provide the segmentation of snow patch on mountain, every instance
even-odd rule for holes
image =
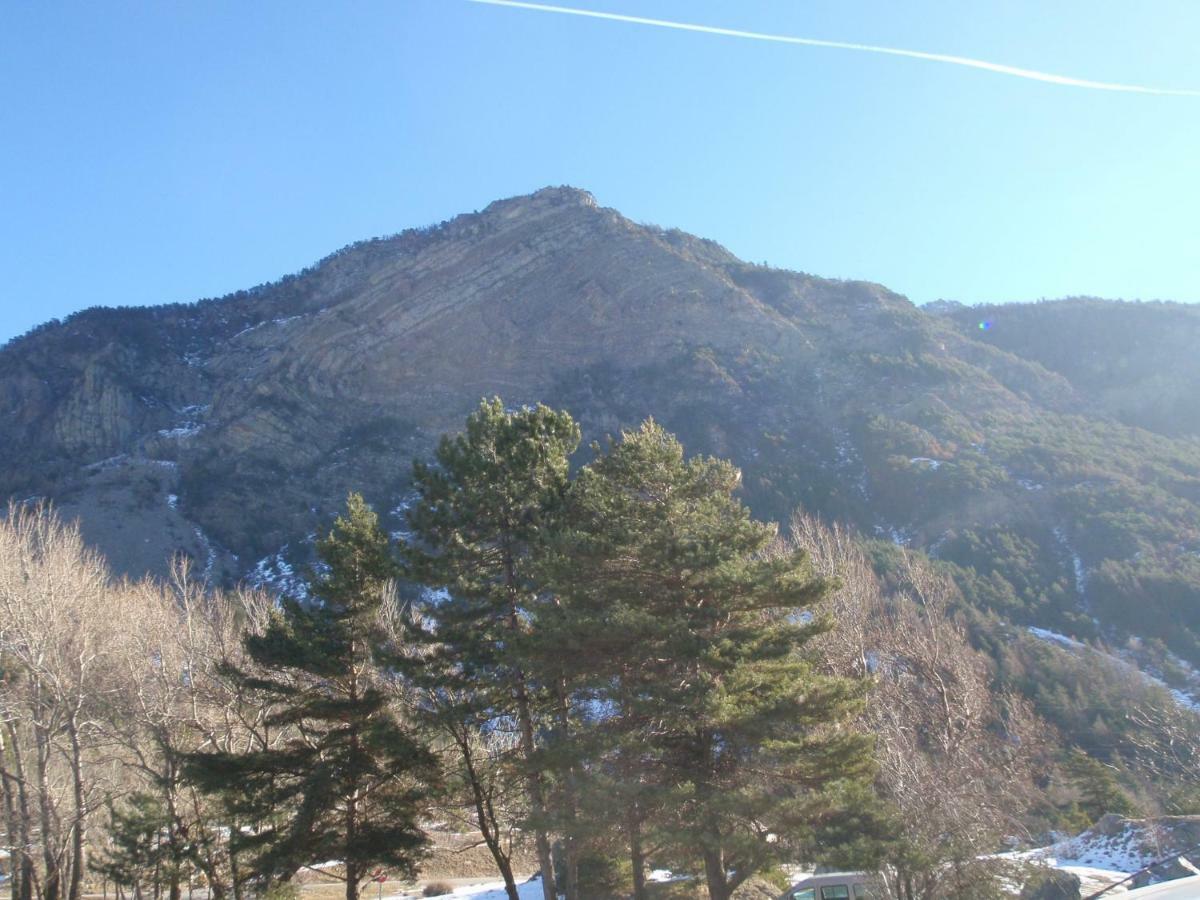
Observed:
[[[1051,530],[1055,538],[1059,544],[1071,559],[1077,593],[1082,600],[1086,595],[1087,570],[1081,558],[1071,545],[1064,530],[1061,526],[1057,526]]]
[[[187,423],[168,429],[161,429],[156,433],[161,437],[176,439],[181,439],[191,437],[200,432],[205,427],[201,424],[193,423]]]
[[[288,545],[284,545],[277,551],[259,560],[249,575],[248,580],[253,586],[300,600],[309,599],[309,592],[307,582],[295,572],[294,568],[287,558]]]
[[[199,526],[194,526],[193,532],[205,555],[205,561],[202,576],[205,581],[210,580],[214,572],[217,559],[216,549],[211,541]]]
[[[418,491],[413,490],[403,495],[389,513],[391,517],[398,521],[399,526],[390,532],[390,537],[394,540],[406,542],[411,539],[413,533],[408,525],[407,512],[419,499]]]
[[[1056,632],[1042,628],[1030,626],[1028,632],[1042,640],[1060,645],[1068,648],[1081,650],[1086,649],[1086,645],[1079,641]]]

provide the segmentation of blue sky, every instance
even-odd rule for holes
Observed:
[[[1200,301],[1200,98],[1110,93],[1046,84],[953,66],[828,49],[788,46],[445,0],[262,2],[5,4],[0,24],[0,341],[85,306],[160,303],[219,295],[294,272],[348,242],[429,223],[549,184],[576,184],[636,220],[677,227],[716,239],[744,258],[822,275],[879,281],[915,300],[1004,301],[1077,294]],[[915,0],[903,3],[844,0],[558,0],[564,5],[740,29],[948,53],[1096,80],[1200,89],[1200,5],[1192,0]]]

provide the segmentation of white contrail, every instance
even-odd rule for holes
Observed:
[[[1161,88],[1118,83],[1101,82],[1027,69],[966,57],[889,47],[764,33],[686,23],[516,0],[468,0],[474,3],[585,17],[665,28],[778,43],[858,51],[904,57],[964,66],[1016,77],[1061,85],[1099,90],[1157,95],[1200,96],[1200,90]]]

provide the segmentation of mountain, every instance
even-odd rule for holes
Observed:
[[[513,405],[542,401],[571,410],[593,440],[654,415],[693,451],[730,457],[744,469],[744,496],[759,515],[784,521],[799,506],[947,561],[973,603],[1017,623],[1047,627],[1084,639],[1159,641],[1184,660],[1200,663],[1200,421],[1195,392],[1200,315],[1187,306],[1078,300],[979,309],[941,303],[925,311],[876,283],[832,280],[745,263],[709,240],[630,221],[578,189],[549,188],[425,229],[351,245],[295,276],[223,298],[155,308],[91,309],[40,327],[0,350],[0,493],[17,499],[50,496],[124,572],[158,571],[176,549],[192,554],[213,579],[283,580],[308,557],[308,542],[353,489],[361,489],[401,532],[411,458],[427,453],[441,433],[457,428],[481,397],[498,394]]]
[[[1091,412],[1172,436],[1200,436],[1200,358],[1194,341],[1200,336],[1200,308],[1181,304],[1112,302],[1090,298],[1074,298],[1062,301],[973,307],[950,305],[943,307],[958,323],[992,345],[1035,361],[1068,379],[1074,388],[1088,398]]]

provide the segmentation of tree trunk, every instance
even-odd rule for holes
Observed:
[[[16,780],[16,800],[18,815],[18,828],[17,837],[20,842],[20,850],[19,895],[14,894],[14,900],[33,900],[35,879],[34,864],[30,851],[32,845],[30,831],[32,823],[26,786],[26,774],[20,745],[14,724],[10,721],[5,728],[8,735],[12,756],[14,773]],[[13,868],[14,889],[17,889],[18,875],[16,868],[16,856],[10,861]]]
[[[723,854],[718,850],[704,850],[705,873],[707,886],[710,900],[729,900],[731,892],[727,883],[727,874],[724,867]]]
[[[517,689],[517,699],[523,749],[529,769],[527,775],[531,804],[534,814],[538,821],[535,831],[535,842],[542,880],[543,896],[544,900],[558,900],[554,884],[555,878],[548,834],[543,823],[546,815],[546,806],[541,775],[531,766],[534,743],[531,713],[525,686],[523,674],[518,672]]]
[[[243,900],[243,887],[241,881],[241,875],[238,864],[237,854],[232,844],[232,840],[233,830],[239,826],[236,821],[231,824],[231,831],[229,851],[230,880],[232,893],[235,900]]]
[[[517,702],[522,750],[528,767],[527,776],[531,804],[537,823],[535,830],[535,842],[542,880],[543,900],[557,900],[554,872],[549,839],[545,826],[546,804],[541,776],[531,765],[534,748],[534,736],[531,711],[524,673],[518,665],[515,671],[515,698]],[[506,539],[503,551],[503,563],[505,583],[509,604],[509,630],[515,634],[521,631],[519,611],[519,591],[512,547]]]
[[[631,864],[633,891],[633,900],[647,900],[645,872],[645,858],[642,840],[640,816],[637,807],[636,801],[631,801],[627,809],[627,825]]]
[[[86,862],[85,858],[87,807],[84,783],[83,761],[77,721],[77,711],[73,710],[68,718],[67,729],[71,750],[70,758],[71,762],[75,819],[73,830],[72,853],[68,900],[81,900],[81,887]],[[172,900],[179,900],[173,896]]]
[[[535,747],[532,716],[524,671],[518,666],[515,670],[514,691],[518,712],[522,750],[528,768],[527,775],[531,806],[537,822],[535,830],[535,841],[542,880],[543,900],[557,900],[554,871],[548,834],[544,824],[547,811],[541,774],[532,768],[532,758]],[[521,631],[515,564],[510,550],[506,547],[504,563],[506,586],[509,597],[509,629],[515,634]]]
[[[222,877],[210,843],[211,837],[205,836],[203,848],[196,850],[193,860],[206,882],[208,900],[225,900],[228,894],[226,883]],[[206,830],[201,824],[200,828],[202,835]],[[189,882],[189,896],[192,887]],[[233,870],[232,859],[231,855],[231,870]],[[231,871],[231,878],[235,872]]]
[[[176,795],[177,776],[172,756],[169,749],[164,749],[165,769],[163,777],[164,785],[164,797],[169,825],[167,840],[172,865],[169,900],[182,900],[181,884],[184,852],[180,845],[180,832],[181,826]],[[190,892],[190,875],[189,877],[189,894]]]
[[[61,873],[60,864],[53,847],[55,834],[53,810],[48,768],[50,751],[49,735],[41,724],[35,722],[33,727],[35,735],[35,758],[39,808],[39,822],[41,833],[42,854],[45,870],[42,895],[42,900],[59,900],[61,885],[60,877]]]
[[[345,900],[359,900],[359,882],[362,875],[355,857],[359,816],[358,806],[360,782],[356,775],[346,799],[345,828]],[[352,635],[348,649],[350,679],[347,694],[350,706],[353,710],[359,699],[357,663],[357,640]],[[361,740],[358,725],[352,725],[350,731],[349,758],[352,771],[359,771],[359,759],[361,752]]]
[[[21,876],[17,861],[23,856],[23,845],[20,838],[21,828],[18,818],[16,797],[17,785],[15,778],[8,770],[7,761],[7,750],[4,736],[0,733],[0,792],[3,796],[6,841],[9,857],[11,900],[19,900]]]
[[[576,767],[573,761],[569,766],[566,774],[565,797],[567,821],[564,838],[565,896],[567,900],[578,900],[579,894],[578,871],[578,842],[576,836],[577,802],[577,786]],[[569,707],[566,684],[561,679],[558,684],[557,709],[561,741],[568,741],[570,736],[570,726]]]
[[[466,729],[460,733],[455,727],[450,726],[451,733],[461,752],[476,814],[476,819],[482,836],[504,880],[506,894],[509,900],[520,900],[515,881],[509,856],[504,851],[501,843],[499,829],[494,810],[490,799],[484,790],[479,774],[474,764],[474,759]]]
[[[359,882],[362,874],[359,870],[358,861],[352,858],[355,851],[355,843],[357,836],[358,815],[357,802],[357,787],[355,787],[347,799],[345,819],[346,832],[344,845],[347,849],[345,864],[345,900],[358,900],[359,894]],[[354,732],[351,737],[351,753],[353,758],[358,747],[358,736]]]

